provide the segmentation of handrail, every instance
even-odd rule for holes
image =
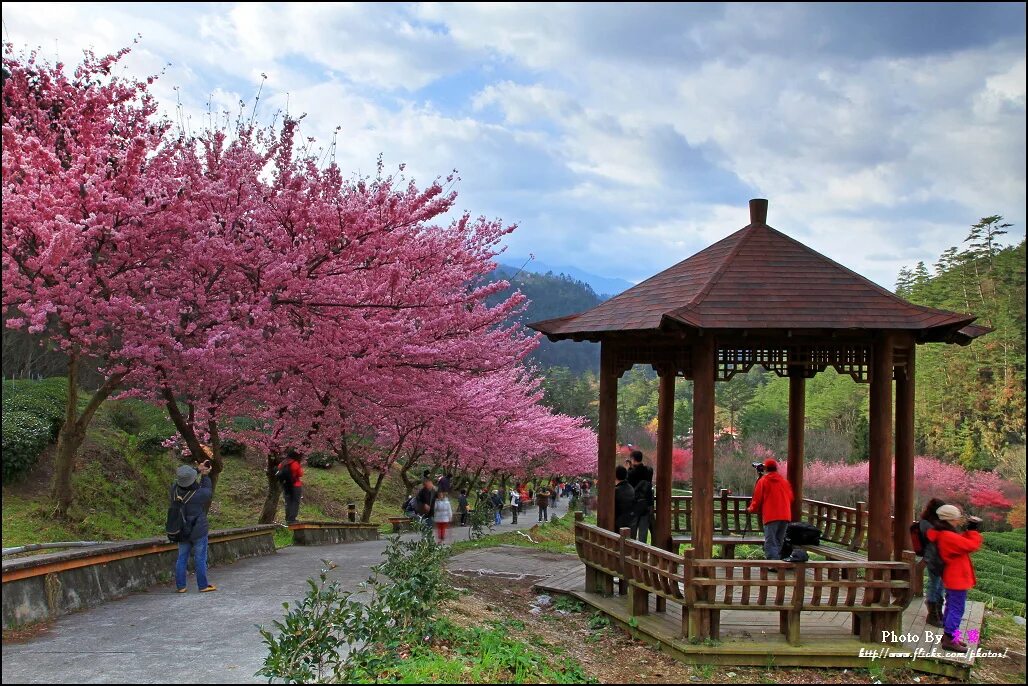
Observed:
[[[881,561],[824,561],[801,563],[765,560],[732,560],[695,558],[691,548],[680,555],[631,539],[627,528],[615,533],[579,520],[575,523],[576,548],[587,569],[626,581],[632,593],[632,615],[648,613],[648,593],[682,604],[684,631],[692,636],[697,624],[695,612],[737,609],[776,610],[783,613],[781,626],[791,644],[799,642],[799,612],[809,610],[861,613],[897,613],[906,608],[912,598],[916,571],[913,555],[905,554],[903,562]],[[768,577],[770,567],[782,572],[795,571],[794,578],[788,578],[783,572],[774,578]],[[867,625],[860,624],[863,637]]]
[[[2,557],[6,556],[47,549],[83,548],[104,545],[108,545],[115,542],[95,541],[74,541],[70,542],[59,542],[30,544],[2,549]]]
[[[836,544],[853,551],[866,549],[866,541],[868,520],[866,503],[859,501],[855,507],[844,506],[804,497],[801,506],[801,519],[818,527],[822,532],[822,540]],[[744,506],[752,500],[751,496],[733,495],[726,489],[722,489],[713,499],[713,513],[715,534],[744,534],[750,532],[762,533],[762,522],[759,515],[749,513]],[[671,495],[671,515],[672,532],[679,534],[692,531],[692,495]]]

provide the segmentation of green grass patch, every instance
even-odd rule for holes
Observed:
[[[511,531],[489,534],[475,540],[457,540],[450,546],[451,554],[455,555],[469,550],[493,547],[501,545],[512,545],[561,553],[571,553],[575,552],[574,527],[574,513],[565,513],[564,515],[522,531]],[[457,536],[466,536],[467,529],[458,527],[453,530]],[[586,518],[587,523],[595,524],[595,515]]]
[[[55,521],[49,491],[53,471],[54,445],[50,443],[38,458],[38,462],[14,482],[5,480],[3,490],[3,545],[7,547],[36,543],[75,540],[123,540],[163,536],[169,490],[179,461],[159,444],[176,432],[162,405],[135,399],[106,401],[97,412],[78,455],[72,479],[75,497],[68,521]],[[267,482],[262,458],[243,455],[227,456],[209,515],[212,530],[255,525],[266,498]],[[304,476],[305,488],[300,518],[314,520],[344,520],[348,502],[363,504],[363,494],[343,467],[324,470],[309,468]],[[63,398],[67,388],[63,379],[3,382],[4,411],[10,407],[37,408],[53,418],[58,397]],[[386,479],[373,514],[373,522],[384,522],[389,515],[399,514],[404,487],[399,479]],[[276,545],[291,543],[291,532],[276,533]],[[284,503],[280,500],[277,521],[284,521]],[[88,402],[89,394],[82,392],[81,402]]]
[[[434,635],[438,637],[435,642],[412,645],[410,656],[387,667],[380,675],[380,682],[392,683],[597,683],[584,670],[579,662],[567,655],[547,655],[545,642],[538,637],[532,637],[528,642],[512,637],[510,628],[500,622],[493,622],[484,627],[462,627],[444,619],[439,621]]]

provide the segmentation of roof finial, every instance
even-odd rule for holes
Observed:
[[[768,203],[767,199],[758,198],[749,200],[750,215],[751,219],[750,223],[753,225],[766,225]]]

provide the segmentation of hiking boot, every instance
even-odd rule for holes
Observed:
[[[200,589],[199,593],[204,593],[216,591],[218,590],[216,586],[212,584],[209,584],[206,588],[202,589]]]
[[[943,627],[943,620],[941,610],[941,603],[927,603],[928,609],[928,616],[926,622],[929,626],[939,627]]]
[[[962,641],[955,640],[950,634],[944,633],[941,643],[941,647],[943,650],[962,653],[966,652],[968,645]]]

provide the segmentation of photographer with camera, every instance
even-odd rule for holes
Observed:
[[[174,541],[178,542],[178,554],[175,566],[175,580],[177,593],[187,592],[186,574],[189,557],[193,557],[198,589],[202,593],[216,591],[216,587],[209,583],[206,575],[207,567],[209,527],[207,515],[213,492],[211,481],[208,475],[212,468],[210,459],[200,462],[198,468],[187,465],[179,466],[170,494],[171,500],[168,530],[171,538],[172,525],[176,525]]]
[[[778,464],[775,459],[769,458],[762,463],[756,462],[752,463],[758,474],[758,478],[748,511],[759,514],[763,522],[765,558],[769,560],[779,560],[788,525],[791,520],[791,511],[793,496],[791,485],[778,471]],[[777,571],[774,567],[769,571]]]
[[[942,649],[964,653],[967,649],[967,644],[957,638],[956,633],[960,626],[965,607],[968,591],[976,585],[976,578],[970,554],[978,550],[982,544],[982,537],[978,530],[982,520],[976,517],[965,517],[957,506],[946,504],[935,510],[939,521],[937,526],[927,531],[927,539],[936,545],[944,564],[942,578],[946,593],[944,611]]]

